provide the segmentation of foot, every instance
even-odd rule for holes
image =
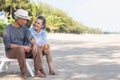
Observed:
[[[39,77],[44,78],[45,77],[43,73],[40,72],[42,71],[37,71],[35,75],[35,77]]]
[[[40,70],[43,75],[44,73],[45,78],[46,76],[46,74],[42,68],[41,70]]]
[[[27,78],[27,74],[26,73],[22,73],[21,76],[21,77],[23,80]]]
[[[57,75],[59,74],[53,71],[52,71],[48,73],[50,74],[48,75]]]

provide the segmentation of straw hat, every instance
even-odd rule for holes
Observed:
[[[28,16],[28,12],[22,9],[19,9],[14,13],[16,17],[20,17],[21,18],[30,20],[30,17]]]

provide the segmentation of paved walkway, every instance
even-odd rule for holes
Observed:
[[[75,35],[65,34],[67,35],[61,34],[49,34],[48,37],[49,42],[51,45],[52,54],[54,63],[55,70],[59,72],[59,75],[57,76],[53,76],[47,75],[47,78],[36,78],[30,77],[26,80],[120,80],[120,35],[87,35],[89,34],[81,35]],[[8,71],[6,72],[0,73],[0,80],[20,80],[19,76],[20,74],[19,68],[17,63],[12,63],[10,66]],[[48,72],[48,68],[46,63],[44,59],[45,70],[47,74]],[[3,49],[1,44],[0,47],[0,55],[2,55]]]

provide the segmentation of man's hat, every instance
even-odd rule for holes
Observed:
[[[20,17],[21,18],[30,20],[30,17],[28,16],[28,12],[22,9],[19,9],[14,13],[16,17]]]

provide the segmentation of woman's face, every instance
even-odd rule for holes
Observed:
[[[43,26],[43,21],[41,19],[37,19],[33,24],[35,30],[40,30]]]

